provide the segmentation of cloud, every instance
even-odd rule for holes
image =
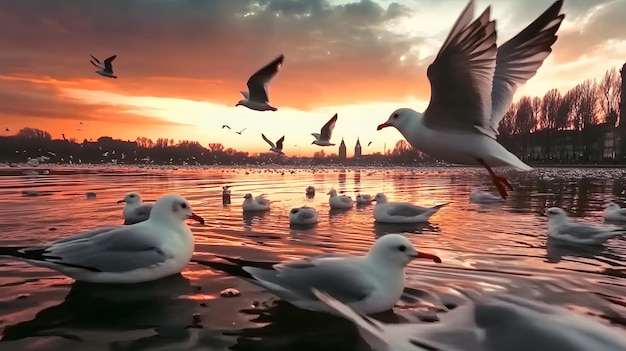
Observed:
[[[121,125],[133,125],[137,126],[147,124],[158,126],[182,126],[185,125],[152,117],[146,117],[135,113],[123,112],[137,110],[137,106],[130,106],[115,104],[91,104],[65,95],[55,84],[60,83],[52,79],[31,79],[24,77],[20,78],[0,76],[0,118],[6,122],[24,120],[39,120],[39,123],[69,120],[78,121],[95,121]]]
[[[409,65],[401,65],[399,59],[421,40],[395,34],[385,25],[394,20],[412,14],[410,9],[396,2],[384,7],[372,0],[362,0],[345,4],[332,4],[326,0],[230,0],[226,1],[166,0],[80,0],[52,0],[44,2],[36,0],[5,0],[0,18],[0,32],[13,34],[0,36],[0,45],[11,50],[0,54],[4,71],[18,74],[47,75],[59,80],[71,80],[95,74],[88,62],[90,52],[101,59],[112,54],[118,55],[113,67],[121,78],[107,85],[112,91],[133,95],[164,96],[206,100],[230,105],[240,98],[237,91],[245,89],[246,79],[256,70],[280,54],[287,55],[283,70],[273,83],[271,97],[285,107],[312,108],[327,104],[350,103],[395,99],[415,94],[412,77],[418,78],[419,72]],[[341,93],[343,101],[338,100],[337,93]]]

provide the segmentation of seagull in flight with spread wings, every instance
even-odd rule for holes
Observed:
[[[115,59],[117,55],[114,55],[104,60],[104,65],[95,57],[93,55],[89,55],[94,59],[89,61],[95,66],[99,69],[95,72],[105,77],[117,79],[118,77],[115,75],[113,73],[112,63]]]
[[[274,152],[275,153],[283,155],[284,154],[282,150],[283,148],[284,136],[281,137],[275,144],[272,142],[262,133],[262,138],[271,146],[270,151]]]
[[[333,146],[336,144],[330,143],[331,136],[337,120],[338,116],[336,113],[321,129],[320,133],[312,133],[310,134],[316,138],[312,143],[313,144],[321,146]]]
[[[248,127],[244,128],[240,131],[236,131],[235,133],[241,135],[243,131],[245,131],[247,128]]]
[[[377,129],[394,126],[412,146],[435,158],[448,162],[467,165],[481,165],[487,169],[502,198],[507,198],[506,188],[514,190],[507,179],[494,173],[491,167],[511,166],[519,170],[529,171],[533,169],[496,141],[499,124],[510,105],[517,88],[534,76],[552,50],[552,46],[557,40],[556,34],[564,18],[564,14],[559,14],[564,0],[557,0],[542,14],[522,31],[499,47],[495,44],[497,35],[495,20],[490,20],[490,6],[473,22],[475,1],[471,0],[456,21],[433,63],[428,68],[427,73],[431,86],[431,99],[428,107],[422,114],[409,108],[400,108],[393,112],[385,123],[379,125]]]
[[[260,111],[277,111],[277,108],[269,105],[268,86],[273,77],[277,74],[279,69],[282,66],[285,56],[281,55],[259,70],[251,76],[247,82],[248,92],[241,90],[241,94],[245,97],[237,103],[234,107],[241,105],[253,110]]]

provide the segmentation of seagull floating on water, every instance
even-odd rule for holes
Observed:
[[[7,255],[22,259],[34,265],[50,268],[77,280],[93,283],[136,283],[149,281],[180,273],[188,264],[194,251],[194,239],[191,231],[184,222],[188,217],[204,223],[204,219],[193,212],[188,201],[180,195],[167,195],[160,198],[154,205],[148,220],[134,225],[102,227],[61,239],[42,246],[0,247],[0,255]]]
[[[334,146],[335,144],[329,142],[332,136],[333,130],[335,126],[338,116],[336,113],[321,129],[320,133],[311,133],[311,135],[317,139],[311,143],[320,146]]]
[[[247,193],[244,197],[244,202],[243,200],[242,207],[243,211],[266,211],[270,209],[270,201],[262,195],[256,196],[258,197],[253,197],[251,193]]]
[[[303,206],[296,208],[292,208],[289,213],[289,220],[290,224],[299,225],[308,225],[317,223],[319,214],[316,208],[307,206]]]
[[[578,222],[571,221],[566,212],[562,209],[558,207],[553,207],[548,209],[545,213],[548,218],[548,237],[554,239],[564,242],[581,245],[600,245],[612,238],[626,233],[626,229],[610,225],[604,225],[592,223]]]
[[[618,204],[614,202],[610,202],[604,211],[604,217],[607,221],[622,222],[626,222],[626,208],[621,208]]]
[[[398,302],[404,291],[404,269],[413,259],[420,258],[432,260],[441,264],[441,259],[436,255],[417,251],[407,238],[399,234],[388,234],[376,240],[365,257],[342,254],[326,254],[302,260],[283,262],[258,262],[219,256],[221,258],[235,264],[227,264],[219,262],[193,261],[245,279],[270,291],[290,303],[302,309],[335,313],[313,295],[312,288],[324,291],[361,313],[370,314],[390,310]]]
[[[117,201],[118,204],[125,203],[123,210],[123,216],[125,220],[124,224],[126,225],[139,223],[149,219],[153,204],[146,204],[142,202],[142,198],[137,192],[132,192],[125,195],[125,197],[121,200]]]
[[[428,222],[429,218],[442,208],[448,205],[448,203],[441,204],[431,207],[424,207],[405,202],[388,202],[386,195],[382,193],[378,193],[375,197],[376,204],[374,208],[374,218],[376,222],[383,223],[417,223]]]
[[[253,110],[260,111],[277,111],[277,108],[273,107],[269,104],[268,87],[271,80],[278,72],[284,61],[284,55],[280,55],[280,56],[262,68],[251,76],[247,82],[249,92],[243,91],[240,92],[244,97],[244,99],[239,101],[234,107],[241,105]]]
[[[116,55],[114,55],[104,60],[104,65],[95,57],[92,54],[91,56],[96,62],[90,60],[90,62],[99,69],[95,72],[105,77],[117,79],[118,77],[113,74],[112,62],[116,59]],[[79,123],[82,124],[82,122]]]
[[[275,153],[282,155],[284,154],[282,150],[283,148],[284,136],[281,137],[275,144],[272,142],[262,133],[262,137],[271,147],[269,150]]]
[[[473,22],[474,2],[470,1],[457,20],[434,61],[428,68],[427,73],[431,86],[431,99],[428,107],[422,114],[409,108],[401,108],[393,112],[385,123],[379,125],[377,129],[394,126],[412,146],[437,159],[453,163],[469,165],[481,165],[486,168],[503,199],[508,196],[505,188],[513,189],[508,180],[495,174],[491,167],[511,166],[519,170],[527,171],[532,169],[496,141],[498,126],[511,103],[517,88],[533,77],[551,52],[551,47],[557,40],[556,34],[565,16],[559,13],[564,1],[559,0],[522,31],[498,48],[496,42],[495,21],[490,20],[490,6]]]
[[[470,203],[483,204],[489,204],[502,202],[504,200],[500,197],[492,194],[488,192],[482,191],[476,188],[473,188],[470,193],[469,198]]]
[[[344,195],[338,195],[336,189],[332,189],[326,194],[330,196],[329,199],[329,205],[331,209],[351,209],[353,206],[353,201],[350,196]]]

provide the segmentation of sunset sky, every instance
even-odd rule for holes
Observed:
[[[425,72],[467,0],[342,0],[27,0],[2,0],[0,6],[0,116],[2,133],[11,134],[26,126],[47,130],[56,138],[94,139],[102,135],[134,140],[139,136],[196,140],[205,145],[214,141],[252,154],[270,148],[261,138],[261,132],[274,141],[284,134],[286,155],[309,155],[322,148],[311,144],[315,132],[336,112],[339,116],[332,140],[338,145],[344,137],[351,155],[357,136],[362,140],[364,154],[383,150],[383,144],[392,147],[402,136],[392,127],[378,132],[375,127],[386,120],[394,109],[404,107],[425,110],[430,96],[430,88]],[[606,69],[623,64],[626,59],[626,0],[566,0],[562,11],[566,16],[552,54],[534,77],[516,95],[542,95],[551,88],[566,90],[587,78],[601,77]],[[553,0],[477,0],[476,15],[492,2],[492,17],[496,20],[500,44],[532,22]],[[285,55],[285,64],[270,86],[270,103],[278,108],[277,112],[258,112],[235,106],[249,76],[281,53]],[[98,76],[89,62],[89,53],[101,59],[117,53],[113,68],[120,79],[114,80]],[[223,124],[229,124],[234,130],[220,130]],[[338,150],[333,147],[323,149],[328,153]],[[245,128],[241,136],[233,132]]]

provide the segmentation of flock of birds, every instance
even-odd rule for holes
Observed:
[[[327,254],[300,260],[280,262],[258,262],[216,255],[221,260],[205,261],[191,259],[194,252],[194,236],[185,222],[189,218],[204,224],[204,219],[192,211],[190,203],[180,195],[165,195],[151,205],[144,204],[138,193],[128,193],[123,200],[125,225],[97,228],[39,246],[1,247],[0,254],[16,257],[37,266],[47,267],[80,281],[95,283],[141,283],[180,273],[192,261],[239,277],[262,287],[299,308],[343,316],[357,325],[362,336],[374,350],[413,351],[436,350],[516,350],[593,351],[626,350],[626,339],[624,333],[562,308],[503,294],[466,292],[468,303],[444,314],[440,323],[385,325],[365,315],[391,310],[399,300],[404,290],[404,269],[413,259],[424,258],[441,264],[441,259],[433,254],[418,251],[407,238],[399,234],[387,234],[377,239],[365,255]],[[513,189],[508,181],[494,173],[490,167],[511,166],[525,170],[531,169],[496,141],[497,127],[517,88],[533,76],[549,54],[564,15],[559,14],[563,1],[558,0],[523,31],[497,48],[495,22],[491,20],[489,7],[473,22],[473,0],[462,12],[428,71],[432,92],[431,103],[423,114],[404,108],[395,111],[378,129],[392,126],[398,129],[412,145],[439,159],[455,163],[483,165],[488,171],[501,196],[489,196],[475,190],[470,196],[470,201],[493,202],[506,198],[506,188]],[[549,219],[549,237],[572,242],[594,244],[623,233],[621,229],[570,221],[562,208],[550,208],[545,212]],[[407,203],[389,202],[383,193],[372,198],[364,194],[357,195],[357,203],[375,203],[374,216],[376,221],[399,223],[427,221],[429,217],[447,204],[426,208]],[[267,87],[285,59],[282,55],[249,78],[248,90],[237,104],[258,111],[277,111],[269,102]],[[267,211],[271,202],[261,196],[246,194],[242,204],[243,211]],[[306,224],[317,220],[317,210],[306,206],[290,210],[290,221]],[[330,208],[350,208],[355,204],[351,198],[332,190],[328,192]],[[336,114],[315,137],[314,145],[327,145],[337,118]],[[112,55],[102,63],[94,57],[97,74],[113,78]],[[626,220],[626,211],[611,203],[604,214],[611,219]],[[263,135],[273,152],[282,153],[283,137],[274,144]],[[315,191],[310,186],[307,195]]]
[[[507,179],[494,173],[492,167],[512,167],[519,170],[528,171],[533,169],[497,142],[498,126],[511,103],[517,88],[534,76],[552,50],[552,46],[557,40],[557,34],[565,15],[560,13],[564,0],[557,0],[537,18],[523,30],[500,46],[496,44],[497,37],[496,22],[490,18],[490,6],[474,20],[474,1],[470,0],[455,23],[427,72],[431,87],[431,100],[423,114],[408,108],[400,108],[391,113],[386,122],[378,125],[377,130],[394,126],[412,146],[441,161],[465,165],[481,165],[487,170],[501,197],[505,199],[513,187]],[[281,55],[249,77],[247,83],[248,91],[240,91],[244,98],[235,104],[257,111],[277,111],[276,107],[270,105],[268,87],[284,63],[285,56]],[[320,133],[311,133],[315,138],[312,144],[323,146],[335,145],[330,141],[337,118],[336,113],[322,128]],[[112,63],[116,56],[108,57],[102,65],[94,56],[92,64],[98,68],[97,73],[105,77],[114,78]],[[262,135],[273,153],[283,154],[284,137],[273,143]]]

